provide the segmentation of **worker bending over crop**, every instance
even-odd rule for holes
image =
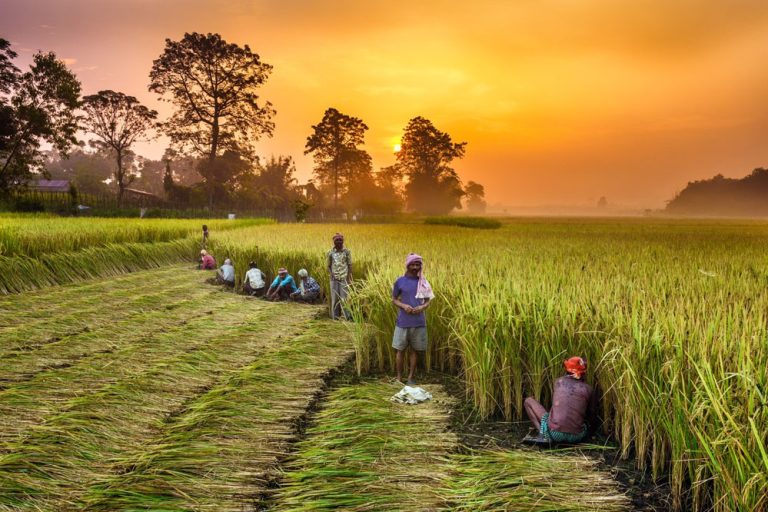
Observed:
[[[203,270],[212,270],[216,268],[216,263],[214,258],[204,249],[200,251],[200,259],[199,268]]]
[[[297,291],[297,288],[294,279],[285,268],[280,268],[278,271],[278,275],[273,281],[266,294],[266,298],[272,300],[287,300],[291,294]]]

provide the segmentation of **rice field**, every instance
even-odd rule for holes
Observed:
[[[403,448],[396,439],[386,441],[386,425],[396,425],[401,412],[374,398],[391,391],[381,381],[336,388],[324,402],[305,439],[296,444],[296,427],[323,385],[323,376],[353,355],[358,375],[390,371],[394,360],[390,345],[395,316],[389,293],[409,251],[421,253],[438,298],[428,312],[430,346],[426,366],[462,376],[464,396],[480,418],[522,419],[522,401],[528,394],[547,402],[564,357],[578,353],[590,361],[589,379],[601,395],[602,429],[641,470],[669,480],[674,507],[681,510],[768,510],[768,340],[766,318],[768,307],[768,224],[756,221],[590,220],[535,219],[506,221],[496,230],[444,225],[212,225],[209,249],[218,259],[233,258],[239,283],[252,259],[272,278],[278,267],[305,268],[326,288],[325,254],[335,231],[343,231],[356,263],[350,305],[355,321],[348,325],[315,320],[323,307],[293,308],[287,317],[279,305],[250,300],[206,285],[190,265],[199,249],[199,221],[171,221],[188,226],[173,235],[109,235],[114,225],[75,247],[66,238],[78,228],[54,223],[47,237],[44,218],[33,219],[39,243],[16,243],[28,221],[1,217],[4,269],[1,285],[0,318],[0,510],[241,510],[263,502],[287,510],[323,510],[328,492],[361,506],[343,485],[362,485],[360,493],[383,511],[403,497],[395,482],[379,481],[369,467],[393,462],[371,454],[383,439],[394,452]],[[431,510],[505,510],[552,502],[573,489],[616,497],[575,509],[618,510],[627,505],[591,460],[575,455],[572,487],[546,486],[559,462],[537,452],[466,451],[445,428],[445,403],[422,408],[423,431],[435,433],[424,447],[433,472],[412,477]],[[344,478],[328,481],[322,469],[335,467]],[[425,462],[416,459],[403,472]],[[339,445],[337,456],[326,448]]]
[[[287,463],[283,484],[274,497],[276,511],[327,511],[340,509],[354,511],[437,510],[542,512],[549,511],[629,511],[629,501],[619,490],[611,475],[596,469],[594,461],[574,453],[543,454],[538,451],[523,449],[512,451],[488,450],[460,453],[461,447],[455,434],[449,431],[449,401],[437,400],[416,406],[392,403],[387,398],[400,390],[399,385],[365,380],[362,384],[341,386],[330,394],[325,406]],[[441,385],[426,383],[425,387],[437,397],[447,396]]]

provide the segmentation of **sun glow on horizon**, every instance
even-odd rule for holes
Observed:
[[[401,151],[401,144],[397,143],[393,145],[393,150],[396,154],[397,153]]]

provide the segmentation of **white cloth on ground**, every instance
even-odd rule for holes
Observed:
[[[421,387],[411,386],[404,386],[401,390],[390,398],[391,401],[399,403],[403,403],[413,405],[432,399],[432,395]]]

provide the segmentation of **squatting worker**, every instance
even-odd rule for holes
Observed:
[[[396,351],[396,362],[397,380],[402,382],[402,374],[405,350],[410,346],[408,385],[416,385],[415,374],[418,361],[418,354],[427,351],[427,335],[426,320],[424,311],[430,304],[434,296],[431,286],[424,276],[424,263],[421,256],[411,253],[406,259],[406,271],[404,275],[397,279],[393,286],[392,297],[393,304],[399,308],[396,324],[393,336],[393,347]]]
[[[584,376],[587,370],[587,363],[580,357],[575,356],[563,361],[566,375],[557,379],[554,384],[552,409],[548,412],[538,401],[531,397],[526,398],[524,405],[527,414],[534,428],[538,429],[540,436],[548,441],[571,443],[578,443],[585,439],[589,433],[588,426],[593,429],[596,425],[596,397],[592,387],[584,381]]]
[[[330,286],[331,292],[330,311],[332,319],[337,319],[342,316],[348,319],[348,314],[344,307],[348,292],[349,285],[352,281],[352,262],[351,251],[344,246],[344,236],[340,233],[336,233],[333,237],[333,248],[328,252],[327,259],[327,266],[330,277]]]
[[[266,297],[271,300],[287,300],[291,294],[297,291],[297,288],[293,277],[288,272],[286,268],[280,268],[278,271],[278,276],[274,279],[267,292]]]
[[[227,258],[217,272],[217,281],[221,284],[223,284],[230,287],[234,287],[235,281],[235,270],[231,260]]]
[[[299,282],[297,291],[291,294],[291,299],[299,302],[314,303],[319,298],[321,289],[319,283],[309,275],[307,269],[300,269],[298,272]]]
[[[216,263],[214,258],[205,250],[200,250],[200,264],[199,268],[205,270],[212,270],[216,268]]]
[[[243,289],[244,293],[248,295],[260,297],[264,295],[266,288],[266,276],[257,266],[256,262],[252,261],[249,264],[249,269],[246,273],[244,278]]]

